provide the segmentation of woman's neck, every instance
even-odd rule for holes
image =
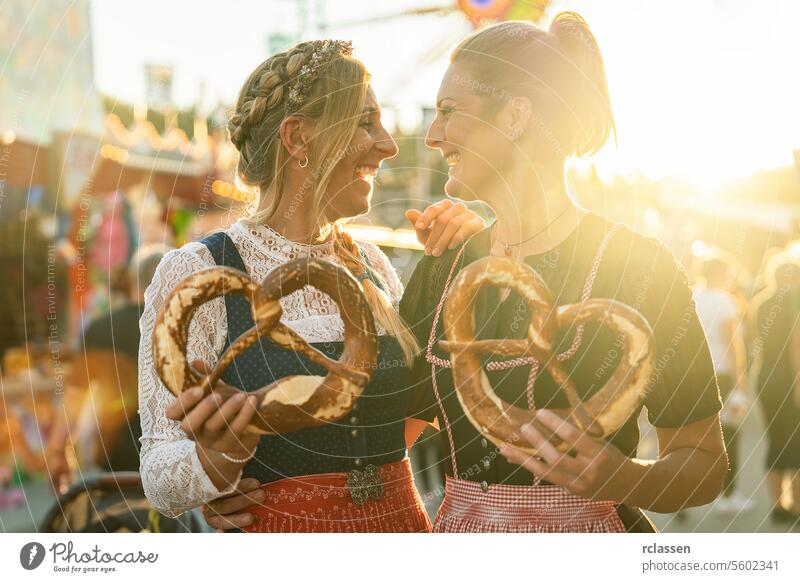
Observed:
[[[279,195],[279,202],[271,216],[266,220],[266,224],[289,241],[306,244],[325,242],[330,235],[330,229],[325,220],[321,220],[314,210],[311,192],[304,192],[310,188],[292,188],[288,182],[287,187],[283,193]]]
[[[293,218],[286,216],[277,209],[266,221],[266,225],[291,242],[306,244],[313,244],[325,242],[330,235],[329,229],[319,225],[318,222],[306,220],[306,217],[299,215]]]
[[[492,250],[493,254],[509,255],[520,257],[547,252],[562,242],[574,231],[585,212],[573,203],[567,193],[563,178],[542,180],[542,173],[537,171],[524,176],[514,176],[509,185],[505,186],[506,194],[497,201],[492,201],[491,206],[495,213],[497,220],[494,230]]]

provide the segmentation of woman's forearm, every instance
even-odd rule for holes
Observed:
[[[632,458],[626,469],[627,475],[623,480],[631,485],[628,493],[620,501],[627,504],[661,513],[670,513],[682,508],[710,503],[720,493],[727,468],[727,462],[724,455],[717,456],[703,449],[676,449],[659,460],[649,461]]]
[[[202,464],[195,442],[185,439],[178,439],[171,441],[159,441],[143,436],[140,472],[145,493],[152,506],[167,517],[175,517],[223,495],[230,493],[234,488],[224,489],[215,486]]]
[[[241,476],[243,468],[243,464],[239,463],[233,463],[223,457],[219,452],[197,445],[196,449],[199,460],[208,477],[216,488],[221,491],[237,484]]]

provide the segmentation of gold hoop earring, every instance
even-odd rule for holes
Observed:
[[[308,166],[309,161],[308,156],[304,156],[304,161],[302,162],[298,162],[300,168],[304,168]]]

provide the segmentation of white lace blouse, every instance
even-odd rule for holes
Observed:
[[[233,491],[235,485],[219,491],[206,474],[197,455],[195,445],[180,428],[179,423],[165,417],[165,409],[175,398],[161,382],[154,368],[152,349],[152,333],[156,318],[166,297],[177,284],[193,272],[216,265],[208,248],[200,242],[192,242],[167,254],[161,262],[145,295],[145,307],[140,321],[139,382],[139,410],[142,426],[140,471],[145,493],[151,504],[163,514],[172,517]],[[266,226],[255,226],[239,221],[225,231],[235,244],[251,277],[259,282],[276,266],[298,256],[312,256],[326,259],[341,265],[331,243],[308,245],[291,242]],[[336,305],[328,296],[309,286],[281,299],[283,311],[282,321],[309,342],[342,341],[344,332],[343,323]],[[206,303],[198,309],[190,325],[187,353],[189,360],[201,359],[214,366],[228,334],[224,299],[220,297]],[[374,268],[386,281],[392,302],[396,305],[402,293],[402,286],[388,258],[373,244],[358,242]]]

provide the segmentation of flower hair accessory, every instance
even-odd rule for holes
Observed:
[[[315,50],[307,63],[298,72],[289,90],[286,102],[286,109],[287,113],[295,111],[301,107],[308,94],[309,90],[316,79],[322,66],[334,58],[341,56],[351,56],[353,51],[352,41],[330,40],[325,40],[319,48]]]

